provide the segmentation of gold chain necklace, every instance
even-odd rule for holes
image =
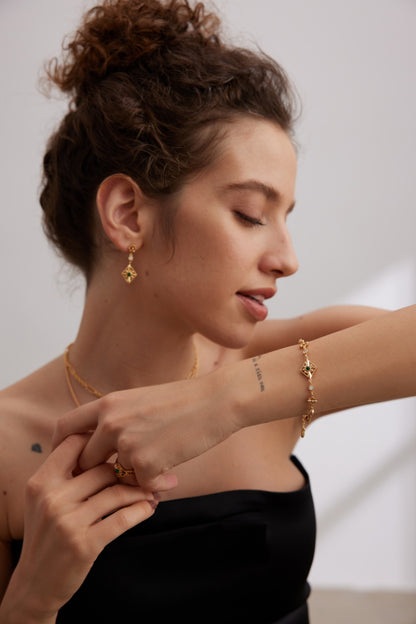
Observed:
[[[80,407],[80,402],[76,394],[71,380],[71,376],[86,390],[97,398],[103,397],[103,394],[84,380],[69,361],[69,353],[73,343],[71,343],[66,349],[64,355],[65,371],[68,388],[72,398],[76,406]],[[186,379],[190,379],[196,377],[199,367],[199,359],[197,350],[195,344],[193,344],[194,352],[194,362],[191,370],[186,377]]]

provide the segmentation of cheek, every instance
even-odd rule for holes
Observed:
[[[186,271],[190,280],[196,275],[198,279],[202,279],[201,284],[201,289],[214,285],[219,291],[223,286],[223,289],[228,290],[234,280],[235,281],[243,268],[244,256],[243,250],[222,232],[218,232],[213,236],[206,236],[199,239],[195,238],[189,246],[187,250],[186,259],[183,258],[183,271]]]
[[[172,260],[183,271],[189,272],[191,275],[196,270],[201,270],[209,266],[211,271],[219,263],[227,247],[223,231],[219,227],[214,227],[210,224],[206,225],[197,223],[181,228],[180,235],[177,236],[175,248],[175,253]]]
[[[218,214],[213,210],[201,212],[196,219],[194,213],[187,217],[185,212],[178,216],[175,228],[175,253],[166,265],[166,273],[164,277],[183,291],[186,287],[199,297],[206,299],[216,293],[235,291],[241,288],[244,277],[244,270],[249,258],[247,253],[248,245],[247,236],[234,225],[222,211]]]

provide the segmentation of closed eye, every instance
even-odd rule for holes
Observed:
[[[259,220],[239,211],[235,210],[234,213],[241,222],[245,225],[249,227],[256,226],[261,226],[265,225],[264,223]]]

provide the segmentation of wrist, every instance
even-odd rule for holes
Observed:
[[[238,427],[242,428],[288,418],[301,414],[304,407],[304,382],[300,374],[301,360],[298,346],[296,345],[264,354],[241,361],[235,366],[233,375],[234,379],[230,381],[231,391],[233,398],[232,411]]]
[[[242,361],[237,364],[231,384],[233,397],[232,412],[239,428],[243,428],[258,424],[270,419],[264,415],[267,413],[267,405],[270,392],[270,384],[264,369],[264,356],[259,355]]]
[[[240,362],[225,366],[215,370],[202,378],[205,387],[204,391],[208,408],[206,411],[208,419],[217,429],[220,428],[224,433],[222,437],[225,438],[235,433],[244,426],[241,417],[241,394],[239,390]]]
[[[248,359],[230,364],[217,369],[206,378],[211,378],[212,386],[208,389],[210,400],[214,397],[219,400],[219,404],[216,410],[216,414],[231,434],[255,423],[253,417],[255,410],[256,401],[258,401],[258,389],[256,373],[251,359]]]
[[[31,606],[23,604],[17,600],[16,604],[13,600],[10,604],[5,597],[0,607],[0,624],[22,624],[23,622],[26,624],[55,624],[56,622],[57,613],[52,614],[33,610]]]
[[[32,594],[28,583],[17,578],[15,573],[10,580],[9,585],[0,605],[0,624],[38,624],[55,624],[58,611],[59,610],[45,607],[45,601],[44,596]]]

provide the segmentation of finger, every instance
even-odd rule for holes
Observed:
[[[153,479],[140,483],[141,487],[149,491],[156,492],[168,491],[175,488],[178,484],[178,480],[176,476],[172,473],[166,473],[159,476]]]
[[[139,486],[141,485],[136,478],[135,475],[128,476],[122,477],[118,475],[115,475],[117,479],[120,483],[126,484],[132,486]],[[113,464],[113,473],[115,470],[115,464]],[[148,490],[150,488],[144,488]]]
[[[60,417],[57,421],[52,441],[53,448],[56,448],[67,436],[78,433],[85,433],[95,429],[96,428],[101,407],[100,406],[100,399],[93,401],[82,406]]]
[[[139,481],[135,476],[117,477],[120,482],[127,485],[132,486],[140,486],[145,490],[151,492],[167,491],[177,487],[178,483],[178,479],[175,475],[170,473],[161,475],[153,479],[144,481],[144,480]]]
[[[114,513],[119,510],[141,501],[147,501],[154,510],[157,506],[157,502],[153,494],[145,491],[141,488],[121,484],[117,484],[108,487],[89,498],[83,505],[83,517],[88,524],[93,524]]]
[[[95,543],[97,549],[101,550],[109,543],[126,531],[137,525],[151,516],[155,511],[152,505],[147,501],[140,501],[119,510],[92,526],[90,530],[91,537]]]
[[[117,477],[124,483],[133,484],[138,484],[145,489],[152,492],[165,491],[175,488],[178,484],[177,477],[172,473],[164,472],[159,469],[155,468],[148,462],[143,461],[143,456],[134,458],[130,461],[121,454],[117,455],[117,463],[126,470],[134,470],[135,474],[130,476],[121,476]]]
[[[88,440],[89,436],[85,435],[71,435],[64,440],[46,459],[38,470],[38,475],[47,482],[51,483],[56,480],[62,480],[62,477],[68,478],[72,478],[72,471],[76,468],[80,454]]]
[[[110,431],[105,431],[104,428],[99,426],[91,435],[80,456],[79,460],[79,464],[82,470],[87,470],[108,460],[116,451],[116,444],[114,438],[114,433]]]
[[[85,472],[82,472],[69,481],[65,488],[65,496],[79,502],[83,501],[107,487],[118,483],[112,464],[103,463]]]
[[[65,489],[65,496],[72,500],[80,502],[92,497],[99,492],[110,486],[121,484],[133,490],[139,487],[135,477],[130,477],[127,484],[127,479],[119,480],[115,474],[113,464],[109,463],[104,463],[78,475],[69,481]],[[154,491],[148,488],[140,487],[141,491],[143,491],[148,499],[154,499]]]

